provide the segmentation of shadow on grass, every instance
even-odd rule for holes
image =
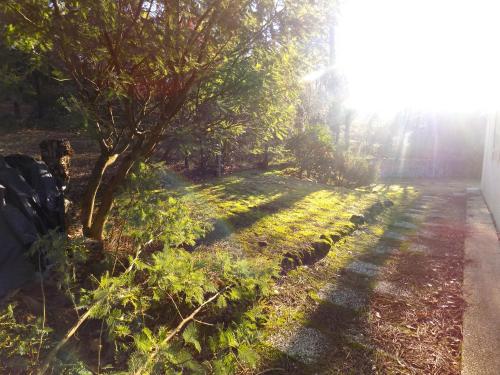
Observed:
[[[316,189],[305,190],[294,192],[286,192],[271,201],[265,202],[259,205],[251,206],[248,211],[232,214],[216,219],[213,230],[206,235],[200,242],[201,244],[210,245],[231,235],[251,226],[264,217],[275,214],[284,210],[290,209],[293,205],[315,191],[321,190],[321,186]]]
[[[253,171],[246,171],[220,179],[212,180],[203,184],[198,185],[180,184],[175,187],[175,181],[171,184],[179,195],[190,196],[190,200],[207,212],[210,217],[215,216],[213,211],[221,210],[223,216],[216,217],[213,223],[213,228],[198,244],[207,246],[224,239],[231,235],[251,226],[261,219],[288,209],[307,196],[321,190],[335,192],[336,198],[341,200],[355,191],[332,186],[301,180],[294,177],[278,175],[271,172]],[[211,205],[214,210],[209,212]]]

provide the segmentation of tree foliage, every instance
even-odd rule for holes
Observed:
[[[267,54],[279,50],[291,40],[298,38],[308,25],[308,5],[270,0],[236,1],[221,0],[205,1],[148,1],[138,0],[116,1],[31,1],[8,1],[2,4],[2,17],[6,23],[7,39],[16,45],[50,54],[51,60],[61,73],[73,81],[77,89],[78,104],[88,120],[90,130],[99,141],[101,151],[86,190],[82,207],[82,221],[87,234],[100,238],[115,194],[134,164],[139,160],[149,157],[164,135],[171,130],[177,116],[194,90],[209,90],[208,85],[216,85],[218,90],[224,87],[224,81],[216,78],[232,64],[259,63],[258,54]],[[95,199],[106,170],[113,164],[117,164],[109,181],[103,189],[99,210],[94,213]],[[262,114],[273,108],[268,106]]]

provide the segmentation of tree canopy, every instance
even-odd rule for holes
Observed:
[[[137,0],[115,1],[31,1],[7,1],[2,6],[6,39],[13,46],[48,56],[61,79],[70,79],[75,88],[75,103],[87,119],[89,130],[98,140],[101,151],[90,178],[82,204],[82,221],[85,232],[100,239],[116,191],[137,161],[148,158],[165,135],[186,133],[186,128],[195,127],[188,132],[192,135],[210,132],[211,140],[238,133],[238,124],[248,119],[246,127],[258,133],[258,145],[282,133],[280,117],[287,118],[293,96],[289,86],[296,80],[291,63],[293,46],[311,30],[318,13],[314,3],[269,0],[239,1],[220,0],[206,1],[149,1]],[[111,164],[117,164],[105,188],[100,182]],[[100,208],[95,212],[96,193],[102,189]],[[211,129],[215,122],[218,126],[216,132]],[[210,116],[203,115],[209,108]]]

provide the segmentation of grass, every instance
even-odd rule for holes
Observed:
[[[379,186],[365,190],[354,190],[339,188],[307,181],[284,175],[278,170],[268,172],[248,171],[235,174],[224,178],[190,186],[170,176],[169,181],[184,197],[183,199],[190,205],[192,212],[203,220],[210,221],[214,224],[214,228],[205,238],[200,247],[228,247],[244,256],[263,256],[280,258],[284,253],[297,252],[318,240],[322,234],[342,234],[355,226],[349,221],[351,215],[365,212],[376,201],[386,199],[397,200],[402,193],[402,189],[392,188],[383,189]],[[372,230],[381,235],[381,230],[375,226]]]

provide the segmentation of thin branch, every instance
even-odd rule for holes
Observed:
[[[59,341],[57,345],[51,350],[40,367],[37,373],[39,375],[44,375],[48,369],[52,361],[59,351],[78,330],[83,323],[89,318],[94,311],[94,308],[107,298],[111,292],[109,292],[102,297],[93,304],[80,318],[72,328],[68,330],[63,339]],[[135,258],[124,272],[122,275],[125,275],[133,269],[136,262],[135,261],[140,256],[140,251],[138,251]]]
[[[40,340],[37,354],[36,359],[38,362],[40,352],[43,344],[43,338],[45,333],[46,313],[46,300],[44,284],[42,272],[41,261],[41,252],[42,251],[38,250],[38,261],[40,277],[40,285],[42,297],[43,305],[42,327],[42,331],[40,336]]]
[[[195,319],[192,320],[200,324],[210,326],[215,326],[215,324],[210,323],[202,321]]]
[[[184,318],[179,309],[175,301],[172,296],[168,293],[167,294],[171,300],[175,307],[181,319],[185,319]]]
[[[8,7],[15,11],[17,13],[25,20],[33,26],[37,27],[38,29],[38,25],[29,18],[19,9],[18,9],[10,4],[9,3]]]
[[[144,371],[155,358],[158,354],[159,350],[159,347],[163,346],[174,338],[184,327],[188,323],[193,320],[198,313],[208,304],[212,302],[228,288],[227,286],[215,294],[204,302],[197,308],[187,317],[182,320],[178,325],[155,349],[150,355],[143,365],[139,369],[134,372],[135,375],[143,375]]]

